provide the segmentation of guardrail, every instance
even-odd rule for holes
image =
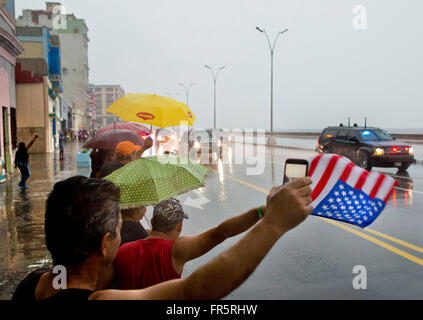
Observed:
[[[321,132],[274,132],[273,135],[276,136],[298,137],[303,137],[316,138],[320,136]],[[423,134],[396,133],[392,132],[390,135],[397,138],[398,139],[403,139],[422,140],[423,143]],[[268,132],[266,132],[266,136],[267,135],[271,134]]]
[[[316,139],[320,136],[321,132],[273,132],[273,136],[278,137],[283,137],[302,138],[316,138]],[[398,133],[390,132],[389,132],[391,136],[392,136],[400,140],[404,139],[407,140],[415,140],[419,142],[423,143],[423,134]],[[266,136],[270,135],[270,132],[266,132]]]

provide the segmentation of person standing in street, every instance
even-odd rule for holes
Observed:
[[[62,131],[59,136],[59,158],[61,161],[64,160],[64,140],[66,139]]]
[[[30,142],[27,147],[24,142],[20,142],[18,146],[18,149],[15,155],[15,168],[19,168],[19,169],[21,173],[21,180],[18,185],[21,189],[21,190],[25,190],[29,188],[26,186],[26,182],[30,175],[29,164],[29,156],[28,152],[37,138],[38,138],[38,135],[35,135],[35,136],[31,142]]]

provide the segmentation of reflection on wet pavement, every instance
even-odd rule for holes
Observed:
[[[60,163],[58,154],[30,154],[30,170],[31,176],[27,183],[29,190],[21,191],[17,185],[20,180],[19,172],[10,180],[0,185],[0,299],[10,299],[17,284],[31,271],[49,262],[45,245],[44,226],[44,219],[45,201],[55,182],[77,175],[89,176],[91,168],[76,168],[76,154],[79,150],[78,143],[65,146],[65,160]]]

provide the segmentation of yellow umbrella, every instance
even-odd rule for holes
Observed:
[[[176,126],[180,126],[182,122],[187,122],[189,126],[192,126],[194,121],[196,118],[187,105],[168,97],[161,96],[154,94],[128,94],[115,102],[105,110],[120,117],[123,121],[143,123],[162,128]]]

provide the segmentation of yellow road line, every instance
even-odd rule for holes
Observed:
[[[225,177],[242,184],[258,191],[266,194],[267,195],[269,191],[267,190],[256,186],[248,183],[242,180],[240,180],[231,176],[224,174]],[[216,173],[220,173],[218,171],[209,167],[208,167],[210,170]]]
[[[364,231],[366,231],[381,237],[391,241],[399,244],[405,247],[409,248],[418,252],[423,253],[423,248],[419,247],[415,245],[402,240],[396,238],[385,234],[375,230],[369,228],[365,228]]]
[[[345,224],[330,220],[321,218],[319,217],[321,219],[331,224],[348,231],[358,236],[374,243],[382,247],[403,257],[422,266],[423,266],[423,259],[418,258],[406,252],[395,247],[375,238],[365,234],[359,231],[345,225]]]
[[[326,222],[350,232],[360,237],[376,244],[409,260],[423,266],[423,260],[393,246],[371,236],[367,235],[362,232],[358,230],[348,226],[344,223],[343,223],[328,219],[325,219],[321,217],[316,217]],[[365,229],[369,232],[404,246],[419,252],[423,252],[423,248],[422,248],[401,240],[371,229]],[[249,187],[263,193],[268,194],[268,190],[255,186],[244,181],[225,174],[224,175],[225,177]],[[212,171],[219,173],[216,169],[208,168]]]

